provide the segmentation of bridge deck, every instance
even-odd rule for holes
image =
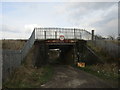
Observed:
[[[41,42],[45,42],[46,45],[75,45],[77,41],[78,43],[78,41],[81,42],[85,42],[85,40],[73,39],[66,39],[62,41],[59,39],[49,39],[47,40],[37,40],[35,41]]]

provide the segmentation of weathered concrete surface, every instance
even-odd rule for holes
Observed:
[[[35,47],[34,54],[35,66],[39,67],[43,65],[47,64],[48,56],[48,46],[43,42],[38,42],[36,41],[34,45]]]
[[[58,65],[54,67],[54,72],[55,70],[53,78],[47,83],[43,85],[41,85],[43,89],[44,88],[111,88],[111,86],[109,86],[106,82],[102,80],[97,77],[83,71],[73,68],[74,67],[64,65],[63,67],[63,65],[59,66]]]

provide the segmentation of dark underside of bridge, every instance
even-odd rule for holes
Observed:
[[[90,58],[92,57],[88,57],[93,55],[88,55],[89,54],[87,50],[86,50],[86,41],[84,40],[71,40],[73,39],[66,40],[60,41],[62,40],[57,40],[51,39],[53,40],[36,40],[34,44],[35,48],[34,57],[35,62],[35,66],[39,67],[46,64],[76,64],[78,62],[84,62],[89,64],[93,63],[93,61],[91,62],[92,61],[86,59]],[[85,52],[87,51],[87,53]],[[87,58],[86,56],[87,55]]]

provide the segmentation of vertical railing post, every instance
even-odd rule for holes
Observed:
[[[57,31],[55,31],[55,39],[57,39]]]
[[[46,41],[46,31],[44,31],[44,36]]]
[[[74,39],[76,39],[75,32],[75,27],[74,30]]]
[[[82,39],[81,36],[81,31],[80,34],[80,39]]]
[[[92,30],[92,37],[91,38],[93,42],[94,39],[94,30]]]

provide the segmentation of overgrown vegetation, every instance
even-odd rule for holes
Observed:
[[[117,81],[119,77],[118,73],[114,70],[115,66],[113,64],[112,69],[113,67],[112,71],[109,67],[110,65],[109,64],[105,65],[106,64],[100,65],[102,64],[99,64],[95,65],[85,65],[87,66],[83,68],[77,67],[78,68],[85,71],[93,74],[103,79],[104,79],[108,80],[106,79],[112,80],[116,80]]]
[[[80,69],[95,75],[105,80],[109,81],[110,84],[111,82],[113,86],[117,87],[118,83],[118,78],[119,80],[120,76],[118,73],[119,68],[118,67],[118,60],[116,60],[109,55],[108,54],[106,51],[99,47],[94,46],[92,43],[88,43],[87,45],[100,57],[103,63],[99,63],[94,65],[85,65],[87,66],[83,68],[77,67]]]
[[[51,66],[47,65],[43,67],[36,69],[38,68],[30,68],[23,66],[22,66],[18,69],[16,69],[16,70],[11,77],[10,77],[8,81],[3,84],[3,88],[40,88],[42,84],[47,83],[45,82],[49,81],[53,74],[53,71]]]
[[[4,83],[3,84],[3,88],[40,88],[42,84],[46,83],[47,82],[52,78],[53,74],[53,70],[52,66],[48,65],[43,66],[39,68],[33,66],[34,64],[34,62],[32,58],[34,57],[34,48],[35,50],[34,46],[33,46],[25,59],[23,63],[22,61],[22,64],[19,68],[15,70],[8,80]]]
[[[107,82],[114,88],[118,87],[118,80],[120,77],[119,74],[112,72],[109,71],[107,69],[105,70],[106,66],[104,64],[103,67],[102,67],[102,65],[87,65],[86,67],[82,68],[81,67],[76,67],[76,66],[73,67],[77,68],[86,72],[90,73],[89,73],[94,75],[106,81]],[[102,68],[101,68],[102,67]]]

